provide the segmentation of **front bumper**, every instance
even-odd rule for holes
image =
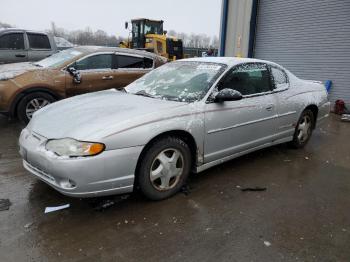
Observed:
[[[143,147],[142,146],[111,150],[107,150],[96,156],[88,157],[70,158],[60,157],[44,148],[48,139],[37,134],[24,129],[21,134],[19,139],[20,153],[23,159],[23,164],[26,170],[58,191],[65,195],[76,197],[91,197],[118,194],[128,193],[133,191],[134,179],[134,174],[139,156]]]

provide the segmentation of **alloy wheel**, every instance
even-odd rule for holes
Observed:
[[[25,111],[28,119],[31,119],[34,113],[38,110],[50,104],[50,103],[51,102],[44,98],[34,98],[27,103]]]
[[[306,141],[309,137],[311,133],[312,125],[311,119],[309,115],[304,115],[299,123],[298,127],[297,131],[298,130],[297,136],[299,141],[302,143]]]

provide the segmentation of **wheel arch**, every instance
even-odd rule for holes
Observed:
[[[55,99],[59,100],[64,98],[56,92],[47,87],[32,87],[27,89],[26,89],[16,94],[11,104],[10,111],[9,110],[10,114],[11,117],[15,117],[17,112],[19,102],[27,95],[31,93],[37,92],[41,92],[46,93],[52,95]]]
[[[317,105],[313,104],[311,104],[307,106],[304,110],[304,111],[307,110],[311,110],[314,116],[313,130],[314,128],[315,130],[317,120],[318,112],[319,111]]]
[[[198,151],[197,143],[195,139],[192,134],[187,131],[181,130],[172,130],[170,131],[166,131],[156,135],[148,141],[142,150],[138,158],[135,173],[135,175],[137,175],[141,161],[141,160],[150,147],[154,144],[154,142],[160,139],[171,136],[179,138],[186,142],[190,149],[192,158],[191,169],[194,169],[196,165],[197,161]]]

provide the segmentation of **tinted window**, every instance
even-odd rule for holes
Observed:
[[[0,49],[6,49],[19,50],[24,49],[24,40],[23,33],[10,33],[12,34],[7,34],[0,37]]]
[[[285,72],[277,68],[273,67],[272,66],[271,71],[274,83],[275,90],[276,89],[283,89],[288,88],[288,81],[287,76]]]
[[[117,55],[117,62],[118,68],[151,68],[153,65],[153,60],[148,58],[137,57],[122,55]]]
[[[111,69],[112,67],[112,54],[99,54],[101,55],[96,55],[88,57],[75,63],[75,67],[77,70],[81,70],[100,69]]]
[[[27,33],[30,48],[35,49],[51,49],[51,46],[47,35],[37,34]]]
[[[233,89],[239,91],[243,95],[248,95],[261,93],[265,92],[270,91],[270,83],[269,72],[265,64],[246,64],[235,67],[232,71],[227,74],[219,85],[219,90],[226,88]]]

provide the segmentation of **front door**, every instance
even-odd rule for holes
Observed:
[[[272,142],[274,136],[276,132],[276,118],[275,99],[271,91],[271,82],[269,73],[266,64],[254,63],[240,65],[234,68],[225,75],[218,85],[218,91],[227,88],[233,89],[239,91],[243,95],[243,99],[236,101],[216,102],[208,101],[205,112],[205,153],[204,160],[206,163],[228,156],[248,150]]]
[[[113,53],[104,53],[102,54],[97,54],[86,57],[81,59],[77,61],[72,65],[75,69],[79,71],[81,75],[81,83],[74,83],[73,78],[67,71],[66,76],[66,90],[67,96],[71,96],[113,88],[115,84],[115,79],[112,68],[113,62]]]

